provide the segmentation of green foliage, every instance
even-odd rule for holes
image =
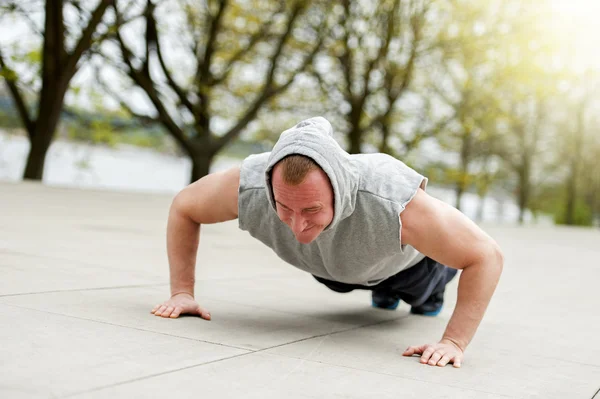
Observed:
[[[422,169],[435,183],[461,187],[481,195],[499,188],[520,198],[532,211],[555,214],[557,222],[564,221],[566,176],[575,176],[579,199],[576,211],[577,223],[587,224],[600,198],[598,174],[600,118],[600,74],[580,73],[568,68],[569,37],[561,27],[549,22],[553,17],[547,0],[427,0],[325,1],[233,0],[228,2],[180,0],[150,2],[118,2],[123,19],[138,21],[119,28],[106,21],[94,36],[93,50],[103,50],[100,44],[107,36],[113,47],[121,47],[115,33],[140,39],[129,43],[133,72],[115,51],[105,55],[126,78],[111,88],[125,113],[102,112],[109,90],[87,82],[78,87],[71,85],[71,94],[98,111],[91,113],[71,110],[61,117],[61,125],[70,139],[113,147],[121,143],[160,149],[165,148],[164,131],[172,133],[189,150],[202,142],[218,153],[228,140],[234,140],[225,149],[238,155],[263,149],[234,141],[238,133],[262,143],[276,141],[279,133],[301,119],[319,114],[332,121],[338,139],[391,154],[408,163],[422,166],[420,146],[429,139],[443,149],[436,160],[457,159],[450,165],[441,162]],[[42,43],[32,30],[26,40],[0,44],[7,66],[0,68],[0,80],[12,81],[23,94],[25,108],[38,104],[36,91],[41,87]],[[15,108],[0,101],[0,127],[17,128],[22,126]],[[124,88],[125,79],[146,93],[157,109],[146,112]],[[10,1],[14,7],[0,7],[0,13],[40,12],[42,3]],[[147,21],[143,13],[149,3],[156,21],[157,38],[145,47]],[[66,27],[67,42],[72,43],[80,28]],[[286,34],[296,5],[301,5],[292,29]],[[129,117],[141,112],[146,114],[135,123]],[[165,65],[157,61],[159,48]],[[88,58],[79,60],[82,71]],[[31,110],[33,120],[38,110]]]
[[[116,145],[117,141],[115,137],[115,133],[110,129],[110,123],[98,121],[93,121],[89,126],[85,126],[74,123],[67,124],[66,129],[68,138],[75,141],[80,141],[95,144],[103,144],[112,147]]]
[[[122,127],[114,127],[114,121],[108,120],[99,120],[86,124],[70,121],[64,123],[67,134],[67,139],[92,144],[105,145],[113,148],[121,144],[125,144],[139,147],[155,149],[161,151],[166,149],[165,138],[164,134],[151,130],[132,126],[124,131]]]
[[[566,201],[567,193],[562,184],[549,184],[538,187],[535,194],[530,200],[529,209],[535,214],[542,213],[552,215],[556,224],[566,224]],[[578,198],[575,203],[574,212],[574,225],[583,226],[591,226],[593,223],[593,213],[590,208],[582,199]]]
[[[17,112],[9,111],[4,109],[0,109],[0,128],[8,129],[9,130],[22,128],[22,122],[16,113]]]
[[[575,203],[574,212],[574,225],[581,226],[592,226],[594,221],[592,212],[588,205],[582,200],[578,199]],[[566,208],[562,207],[554,216],[555,223],[560,224],[566,224]]]
[[[16,81],[17,79],[17,74],[11,69],[6,67],[1,69],[0,70],[0,78],[3,78],[7,80],[8,81]]]

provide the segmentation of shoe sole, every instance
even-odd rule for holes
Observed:
[[[389,310],[396,310],[400,302],[399,299],[398,301],[391,305],[387,306],[388,307],[378,305],[375,301],[372,301],[372,307],[380,309]]]
[[[439,309],[435,311],[425,312],[416,312],[411,309],[411,314],[427,316],[432,317],[439,315],[442,309],[442,308]]]

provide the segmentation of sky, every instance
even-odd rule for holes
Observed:
[[[555,42],[556,56],[557,61],[578,73],[582,73],[590,69],[600,73],[600,22],[596,19],[600,13],[600,0],[545,0],[545,4],[552,10],[549,18],[543,22],[554,44]],[[3,18],[0,22],[0,47],[5,55],[10,52],[12,47],[17,44],[23,48],[30,49],[40,45],[39,37],[30,33],[25,23],[21,20],[14,18]],[[93,82],[93,76],[90,70],[83,67],[73,81],[73,85],[88,86]],[[83,89],[81,96],[76,96],[72,93],[68,94],[66,103],[75,104],[86,108],[92,106]],[[151,107],[147,100],[139,93],[134,93],[135,103],[141,105],[139,111]],[[43,19],[43,13],[30,14],[40,26]],[[116,105],[107,99],[108,105]]]
[[[600,72],[600,23],[598,19],[600,12],[600,0],[548,0],[552,11],[553,18],[547,23],[557,40],[557,46],[565,59],[570,61],[575,71],[582,72],[589,68]]]

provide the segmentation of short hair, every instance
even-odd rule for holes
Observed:
[[[297,154],[293,154],[285,157],[276,164],[277,165],[281,164],[282,176],[284,183],[291,185],[300,185],[304,180],[310,171],[321,169],[319,165],[312,159],[306,156]]]

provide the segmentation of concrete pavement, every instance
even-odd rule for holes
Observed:
[[[506,259],[505,269],[493,301],[460,369],[431,367],[400,355],[407,346],[439,340],[456,302],[457,278],[448,287],[444,311],[436,318],[409,315],[406,303],[394,312],[371,309],[369,293],[334,294],[308,276],[281,261],[259,242],[237,228],[237,222],[203,226],[197,273],[197,299],[213,314],[211,323],[191,316],[169,321],[149,314],[152,307],[168,297],[168,270],[164,236],[170,196],[56,188],[30,183],[0,183],[0,398],[140,398],[151,397],[268,398],[592,398],[600,388],[600,231],[568,228],[484,227],[502,246]]]

